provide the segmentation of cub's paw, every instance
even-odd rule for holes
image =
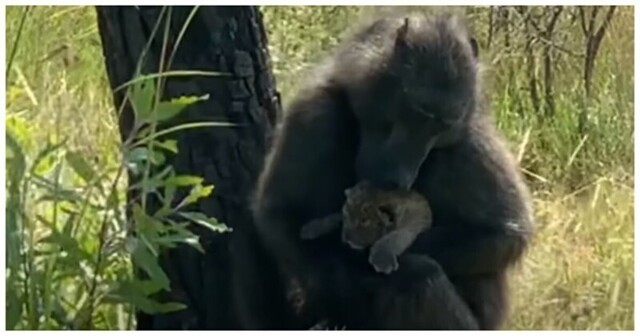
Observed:
[[[397,258],[394,254],[380,250],[372,250],[369,256],[369,262],[374,268],[377,272],[387,274],[397,270],[399,266]]]

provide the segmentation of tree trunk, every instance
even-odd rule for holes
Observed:
[[[503,29],[504,33],[504,47],[507,51],[511,47],[510,36],[511,35],[510,28],[511,23],[510,20],[510,9],[506,6],[498,6],[498,12],[497,14],[499,19],[499,23],[495,25],[497,25],[496,30]]]
[[[202,254],[184,244],[161,257],[161,263],[171,281],[171,290],[164,298],[185,303],[188,309],[173,313],[153,316],[141,313],[136,314],[138,329],[238,329],[238,324],[230,292],[231,266],[229,248],[238,233],[252,226],[248,199],[263,163],[274,121],[280,110],[280,103],[271,71],[265,32],[259,10],[255,7],[210,6],[198,8],[191,20],[194,7],[97,7],[98,22],[110,85],[115,88],[132,79],[145,45],[149,42],[149,49],[141,65],[142,73],[155,73],[159,71],[165,33],[169,40],[165,58],[177,47],[172,63],[164,70],[195,70],[224,72],[229,74],[215,77],[209,76],[168,77],[162,94],[164,98],[186,95],[209,95],[209,99],[189,107],[174,121],[178,123],[204,121],[226,121],[243,125],[240,127],[197,128],[183,131],[174,136],[180,152],[167,160],[177,173],[201,176],[207,183],[215,186],[212,196],[198,203],[195,209],[219,220],[234,229],[232,233],[216,234],[194,228],[207,254]],[[125,139],[132,130],[133,113],[130,105],[126,104],[119,119],[121,135]],[[115,107],[119,109],[125,97],[125,91],[114,92]],[[153,39],[149,40],[158,19],[162,20]],[[147,210],[154,211],[157,205],[151,202]],[[188,27],[180,38],[185,21]],[[171,27],[165,32],[167,21]]]
[[[526,71],[529,84],[529,91],[531,103],[535,114],[538,115],[540,108],[540,100],[538,92],[538,84],[536,64],[536,59],[533,51],[534,35],[527,33],[525,45],[526,64],[527,68]]]
[[[545,112],[545,117],[548,118],[555,116],[555,108],[553,84],[554,81],[553,76],[553,55],[552,46],[554,42],[554,36],[555,28],[563,8],[562,6],[556,6],[550,9],[550,15],[546,9],[545,12],[545,16],[551,16],[542,35],[544,39],[544,46],[542,51],[543,55],[544,75]]]
[[[583,70],[583,79],[584,91],[583,108],[578,119],[578,128],[581,135],[586,134],[588,114],[588,110],[591,104],[592,94],[591,88],[596,58],[602,41],[615,11],[616,6],[610,6],[603,21],[600,26],[596,29],[596,20],[600,7],[593,6],[591,10],[590,20],[587,21],[583,7],[578,7],[581,24],[585,39],[585,50]]]

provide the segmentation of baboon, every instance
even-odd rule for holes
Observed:
[[[349,329],[497,329],[504,319],[507,308],[506,271],[522,257],[531,235],[533,222],[528,190],[510,153],[481,100],[477,46],[457,15],[410,15],[379,18],[345,41],[321,64],[288,106],[258,182],[253,205],[257,235],[274,264],[283,290],[280,307],[275,303],[268,309],[240,311],[241,315],[252,317],[248,329],[306,329],[323,320],[330,326]],[[300,239],[300,230],[305,223],[340,211],[345,201],[345,190],[362,181],[368,181],[381,189],[409,189],[421,194],[430,202],[433,218],[432,227],[420,234],[407,251],[398,258],[399,270],[382,275],[370,267],[366,257],[342,243],[339,232],[311,240]],[[237,285],[251,288],[262,284],[260,276],[241,280]],[[285,311],[286,317],[272,318]]]
[[[301,232],[301,239],[314,239],[342,227],[342,241],[358,251],[370,247],[369,256],[369,262],[376,271],[387,274],[398,269],[397,257],[407,249],[420,233],[429,227],[432,219],[431,210],[427,201],[421,194],[410,190],[385,190],[376,188],[370,183],[364,181],[345,191],[346,201],[341,212],[319,219],[313,220],[302,227]]]

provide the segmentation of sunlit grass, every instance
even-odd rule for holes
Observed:
[[[633,188],[602,179],[577,195],[553,195],[536,198],[537,219],[539,224],[534,241],[523,264],[514,272],[514,280],[511,287],[514,300],[512,318],[507,328],[520,329],[583,329],[590,330],[633,329],[634,282],[633,265]]]

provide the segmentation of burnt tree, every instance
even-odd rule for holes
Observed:
[[[215,185],[214,195],[197,204],[197,210],[218,219],[234,229],[233,233],[215,234],[194,228],[201,237],[201,243],[206,251],[204,255],[187,246],[171,250],[161,258],[161,264],[171,279],[171,292],[164,298],[185,303],[189,309],[163,315],[137,314],[137,329],[236,329],[240,327],[233,308],[230,287],[232,262],[230,250],[238,237],[251,238],[251,217],[248,199],[262,165],[273,123],[281,107],[270,68],[266,37],[260,12],[256,7],[202,7],[193,12],[193,7],[108,7],[97,7],[98,22],[110,85],[114,89],[132,79],[142,54],[141,73],[156,73],[163,70],[195,70],[223,72],[228,75],[211,76],[168,77],[162,92],[164,99],[184,95],[210,95],[209,99],[191,106],[171,123],[203,121],[225,121],[241,124],[241,127],[196,128],[181,132],[173,136],[178,142],[179,153],[167,160],[179,174],[203,176],[207,184]],[[133,109],[127,103],[118,119],[123,140],[128,137],[132,129]],[[125,98],[125,90],[114,91],[115,107],[119,109]],[[164,51],[165,25],[169,24],[166,37],[169,42]],[[176,51],[170,64],[160,64]],[[181,38],[181,31],[186,21],[188,25]],[[150,210],[159,205],[150,201]],[[153,33],[157,22],[160,28]],[[150,48],[143,53],[148,42]]]

